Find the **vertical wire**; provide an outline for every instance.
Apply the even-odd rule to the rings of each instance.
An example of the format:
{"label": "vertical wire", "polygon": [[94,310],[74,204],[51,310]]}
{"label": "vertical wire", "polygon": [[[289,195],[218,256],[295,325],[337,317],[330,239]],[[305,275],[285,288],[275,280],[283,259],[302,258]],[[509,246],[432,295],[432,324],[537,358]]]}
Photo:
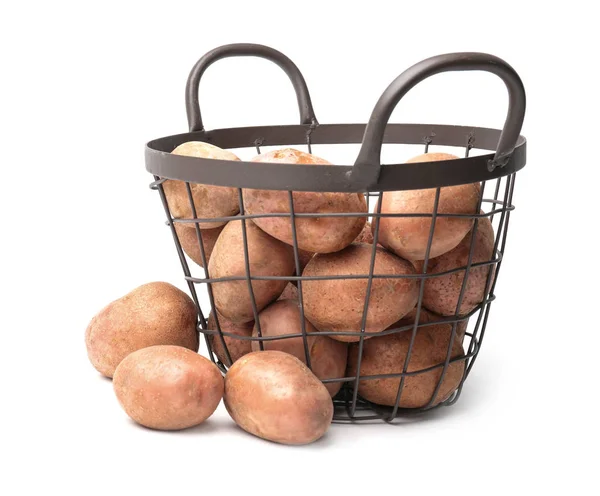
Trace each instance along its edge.
{"label": "vertical wire", "polygon": [[298,290],[298,304],[300,313],[301,327],[306,363],[308,368],[312,370],[308,340],[306,330],[306,325],[303,304],[302,284],[301,275],[301,270],[298,250],[297,231],[295,221],[295,211],[292,191],[288,191],[288,195],[292,230],[292,234],[294,257],[296,270],[296,274],[301,278],[297,280]]}
{"label": "vertical wire", "polygon": [[[380,217],[378,215],[374,217],[375,227],[373,235],[373,240],[371,257],[364,304],[359,341],[356,376],[354,382],[352,401],[350,408],[350,417],[354,417],[356,411],[360,373],[364,343],[364,334],[366,330],[366,325],[373,278],[374,269],[376,257],[379,232],[379,223]],[[382,201],[379,201],[377,209],[377,214],[381,214]]]}
{"label": "vertical wire", "polygon": [[[252,284],[252,280],[250,268],[248,244],[246,222],[246,218],[242,193],[242,189],[238,187],[238,197],[240,209],[240,220],[242,223],[242,235],[244,252],[245,266],[245,274],[253,312],[255,319],[255,323],[257,330],[258,337],[262,339],[262,333],[258,309],[256,305],[256,302]],[[260,351],[264,351],[264,344],[262,340],[259,340],[259,347]]]}
{"label": "vertical wire", "polygon": [[311,137],[312,133],[318,126],[318,124],[315,119],[313,119],[307,131],[306,132],[306,142],[309,154],[312,154],[312,144]]}
{"label": "vertical wire", "polygon": [[[497,178],[496,185],[493,200],[495,201],[492,205],[492,210],[495,210],[496,206],[496,202],[498,198],[499,192],[500,187],[502,179],[502,176]],[[490,222],[493,222],[494,214],[492,214],[490,218]]]}
{"label": "vertical wire", "polygon": [[[479,217],[475,217],[473,226],[471,232],[471,239],[468,258],[456,307],[454,317],[455,321],[460,315],[460,309],[465,294],[474,254],[479,221]],[[446,374],[451,358],[453,345],[455,340],[458,321],[452,322],[452,328],[445,361],[441,374],[431,399],[425,407],[426,409],[432,406],[436,399]],[[485,185],[485,181],[481,187],[478,202],[476,208],[475,214],[479,214],[483,200]],[[484,299],[486,298],[484,292]]]}
{"label": "vertical wire", "polygon": [[[500,220],[499,231],[502,230],[502,244],[500,249],[500,253],[503,257],[506,244],[506,239],[510,215],[510,210],[507,208],[512,205],[512,199],[514,190],[515,172],[509,176],[507,176],[505,193],[504,206],[502,213],[503,217],[505,213],[505,221],[503,226],[503,219]],[[497,265],[492,283],[492,273],[494,272],[491,266],[486,283],[486,298],[488,290],[490,295],[493,295],[494,290],[498,279],[498,275],[502,264],[502,260],[500,260]],[[485,332],[489,310],[491,306],[491,301],[487,307],[479,343],[481,345]],[[496,253],[498,242],[500,238],[500,234],[497,238],[494,249],[494,254]],[[475,355],[467,371],[470,372],[476,357]]]}
{"label": "vertical wire", "polygon": [[259,155],[261,154],[260,147],[264,142],[264,138],[260,137],[254,140],[254,144],[256,148],[257,154]]}
{"label": "vertical wire", "polygon": [[[207,290],[211,307],[213,312],[219,338],[225,351],[226,358],[229,363],[225,364],[230,367],[233,363],[233,362],[222,332],[216,307],[214,303],[212,288],[212,283],[207,283]],[[197,240],[199,244],[201,259],[205,273],[206,278],[210,279],[208,267],[208,262],[206,256],[202,233],[199,227],[199,223],[195,221],[194,225],[196,232]],[[191,189],[189,182],[185,182],[189,202],[192,213],[193,219],[197,220],[197,213]],[[213,351],[209,336],[205,335],[209,354],[212,355]],[[208,330],[208,322],[202,327]]]}
{"label": "vertical wire", "polygon": [[407,372],[412,352],[418,329],[421,311],[428,264],[429,263],[431,247],[433,240],[438,211],[441,189],[438,187],[436,191],[431,219],[430,230],[423,264],[422,275],[423,276],[420,280],[419,294],[416,310],[415,320],[412,331],[406,358],[404,362],[401,376],[396,398],[392,412],[388,421],[392,421],[397,414],[403,390]]}
{"label": "vertical wire", "polygon": [[[395,402],[391,414],[385,421],[392,422],[397,414],[406,377],[406,373],[409,365],[413,347],[419,325],[424,289],[425,277],[422,277],[420,281],[417,309],[406,358],[404,362],[401,375]],[[422,275],[426,275],[427,265],[428,265],[431,246],[433,239],[441,189],[437,187],[434,199],[433,211],[431,218],[430,231],[428,237],[428,241],[426,249],[425,258],[423,264]],[[424,137],[425,148],[424,153],[429,153],[429,147],[432,142],[432,135]]]}
{"label": "vertical wire", "polygon": [[[477,354],[475,354],[467,365],[465,373],[458,389],[457,396],[461,394],[464,383],[472,368],[479,352],[484,336],[491,305],[491,302],[487,302],[480,310],[472,339],[467,354],[472,354],[477,345]],[[512,204],[512,192],[514,184],[515,173],[507,177],[506,188],[504,198],[504,203],[501,215],[498,232],[504,227],[503,239],[507,229],[508,223],[504,224],[505,214],[509,215],[508,207]],[[493,288],[489,289],[492,278],[493,271],[491,265],[486,281],[486,289],[484,293],[485,302],[492,293],[496,283],[499,270],[500,262],[495,272]],[[496,256],[500,235],[496,235],[492,257]],[[477,339],[477,332],[480,326],[481,321],[481,334]],[[503,244],[501,248],[503,253],[505,244]]]}
{"label": "vertical wire", "polygon": [[[174,220],[171,214],[163,187],[162,182],[158,186],[159,194],[175,244],[176,248],[184,274],[187,278],[191,277],[191,274],[177,234],[174,225]],[[195,284],[188,280],[187,283],[193,300],[197,310],[201,326],[204,328],[206,327],[206,320],[202,312],[194,285]],[[155,181],[159,181],[161,178],[155,174],[154,177]],[[205,341],[208,347],[210,346],[208,342],[208,338],[205,334]],[[211,352],[210,356],[211,360],[216,363],[214,357]],[[199,334],[198,330],[196,329],[197,333]]]}

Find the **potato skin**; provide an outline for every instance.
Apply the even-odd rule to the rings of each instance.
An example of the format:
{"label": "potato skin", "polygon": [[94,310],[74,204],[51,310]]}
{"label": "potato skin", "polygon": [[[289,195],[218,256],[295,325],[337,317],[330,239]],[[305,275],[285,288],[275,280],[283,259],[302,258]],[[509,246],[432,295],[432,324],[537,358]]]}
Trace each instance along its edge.
{"label": "potato skin", "polygon": [[283,300],[292,299],[297,300],[298,298],[298,289],[292,282],[288,283],[279,297],[278,300]]}
{"label": "potato skin", "polygon": [[196,307],[189,296],[177,288],[165,282],[155,282],[142,285],[121,298],[109,304],[94,317],[86,329],[85,338],[88,356],[94,367],[103,375],[110,378],[121,361],[129,354],[139,349],[154,345],[178,345],[197,352],[199,345],[198,334],[196,329],[197,315]]}
{"label": "potato skin", "polygon": [[[292,276],[295,271],[293,248],[267,234],[250,221],[246,221],[248,248],[251,276]],[[223,230],[216,242],[209,264],[209,271],[211,278],[217,278],[231,276],[246,276],[245,260],[243,244],[242,221],[231,221]],[[235,323],[251,322],[255,318],[252,308],[251,298],[246,279],[238,281],[226,281],[211,283],[216,308],[219,314]],[[260,311],[270,303],[277,299],[287,284],[286,280],[253,280],[252,286],[258,311]]]}
{"label": "potato skin", "polygon": [[[362,316],[368,279],[307,280],[302,283],[305,314],[315,327],[322,331],[349,331],[356,332],[358,336],[330,336],[341,341],[358,341],[362,322]],[[380,278],[373,279],[366,324],[366,332],[377,332],[382,331],[401,318],[415,306],[418,296],[417,279]],[[330,254],[318,254],[309,263],[303,272],[303,276],[362,275],[368,275],[373,245],[354,243],[341,252]],[[413,265],[377,246],[374,274],[415,274]]]}
{"label": "potato skin", "polygon": [[333,404],[329,393],[323,384],[302,362],[292,355],[278,351],[261,351],[248,354],[235,362],[226,375],[224,402],[227,410],[232,418],[241,428],[254,435],[267,440],[285,444],[298,445],[311,443],[322,437],[330,426],[333,415]]}
{"label": "potato skin", "polygon": [[[439,277],[429,278],[425,283],[423,299],[423,303],[428,309],[445,316],[454,315],[464,278],[465,270]],[[459,315],[466,315],[483,301],[486,281],[491,266],[481,266],[470,269],[462,302],[459,311]],[[443,272],[467,265],[472,235],[471,231],[457,247],[441,256],[431,259],[428,264],[427,272],[432,274]],[[478,223],[472,263],[478,263],[492,260],[494,243],[494,231],[489,218],[481,218]],[[419,265],[418,270],[422,267],[422,261]]]}
{"label": "potato skin", "polygon": [[150,428],[164,430],[180,430],[200,424],[214,412],[223,396],[224,382],[219,369],[209,360],[188,349],[177,346],[151,346],[130,354],[120,363],[114,374],[113,387],[119,402],[128,415],[138,423]]}
{"label": "potato skin", "polygon": [[[408,260],[423,260],[425,256],[431,223],[431,218],[417,217],[381,217],[378,242],[394,253]],[[437,189],[428,189],[385,192],[382,196],[381,213],[432,213]],[[437,217],[430,254],[430,258],[439,256],[455,248],[471,229],[474,220],[466,218]],[[441,188],[437,213],[454,214],[476,214],[480,192],[479,183]],[[429,153],[409,159],[406,163],[457,159],[456,156],[443,153]]]}
{"label": "potato skin", "polygon": [[[422,305],[419,319],[420,324],[439,321],[445,317],[430,311]],[[390,327],[395,328],[402,327],[408,325],[414,324],[416,316],[416,306],[398,322]],[[465,334],[468,326],[468,319],[466,319],[457,323],[456,334],[456,339],[461,345],[464,341]],[[448,332],[452,332],[452,324],[440,324],[440,327],[445,326]]]}
{"label": "potato skin", "polygon": [[367,221],[364,226],[362,230],[354,241],[354,243],[358,243],[373,244],[374,239],[372,232],[372,227],[371,223]]}
{"label": "potato skin", "polygon": [[[347,212],[365,213],[365,217],[343,217],[297,218],[295,222],[297,233],[298,247],[309,252],[329,253],[341,250],[350,244],[360,233],[366,221],[367,206],[364,196],[358,193],[298,192],[293,192],[294,209],[296,213],[334,213]],[[248,214],[273,213],[289,213],[289,197],[287,191],[279,191],[244,189],[243,194],[245,208]],[[287,148],[262,154],[254,158],[253,162],[271,162],[287,164],[332,165],[331,163],[316,156],[291,148]],[[288,244],[293,244],[291,221],[287,218],[270,217],[253,219],[255,223],[268,234]]]}
{"label": "potato skin", "polygon": [[[305,329],[307,334],[314,334],[307,337],[312,372],[321,380],[325,379],[344,378],[347,362],[347,344],[339,341],[334,340],[327,336],[318,336],[318,330],[305,318]],[[297,300],[279,300],[266,307],[259,315],[262,337],[281,336],[302,333],[301,318]],[[303,337],[264,341],[264,350],[277,350],[291,354],[306,364],[306,358]],[[341,389],[342,381],[324,384],[332,397]],[[260,351],[259,341],[253,341],[251,346],[253,351]],[[258,325],[255,324],[252,336],[258,337]]]}
{"label": "potato skin", "polygon": [[[174,223],[176,232],[182,248],[189,258],[203,268],[201,252],[196,230],[194,226],[190,228],[187,224]],[[223,226],[212,229],[201,229],[200,231],[207,261],[209,261],[217,239],[223,229]]]}
{"label": "potato skin", "polygon": [[[361,376],[402,373],[411,338],[412,331],[406,331],[393,334],[378,336],[364,341],[360,373]],[[417,331],[407,371],[413,372],[444,363],[446,359],[450,336],[447,325],[422,327]],[[430,371],[406,377],[399,406],[405,408],[420,408],[426,406],[432,398],[443,369],[439,367]],[[382,405],[394,406],[400,382],[399,378],[367,379],[359,381],[359,394],[369,401]],[[459,385],[464,373],[465,364],[464,360],[450,363],[432,407],[447,399]],[[350,346],[347,376],[352,376],[357,374],[358,343]],[[451,358],[464,356],[462,346],[455,337],[452,347]]]}
{"label": "potato skin", "polygon": [[[239,201],[237,188],[233,188],[190,183],[197,218],[213,218],[236,215],[239,211]],[[163,183],[163,187],[171,213],[174,218],[193,218],[185,181],[168,180]],[[192,141],[181,144],[170,153],[177,155],[223,160],[240,161],[238,157],[230,151],[222,149],[211,144],[198,141]],[[223,225],[227,222],[205,222],[199,223],[200,229],[213,229]],[[194,224],[185,224],[187,228],[194,229]]]}
{"label": "potato skin", "polygon": [[[250,340],[242,340],[227,336],[223,336],[224,340],[233,362],[234,362],[246,354],[252,351]],[[219,314],[219,322],[222,332],[228,332],[237,335],[251,337],[254,325],[254,321],[237,324],[227,319]],[[218,335],[209,335],[209,340],[214,352],[220,361],[227,366],[232,366],[227,359],[224,347]],[[212,311],[208,320],[208,328],[211,330],[217,330],[216,322]]]}

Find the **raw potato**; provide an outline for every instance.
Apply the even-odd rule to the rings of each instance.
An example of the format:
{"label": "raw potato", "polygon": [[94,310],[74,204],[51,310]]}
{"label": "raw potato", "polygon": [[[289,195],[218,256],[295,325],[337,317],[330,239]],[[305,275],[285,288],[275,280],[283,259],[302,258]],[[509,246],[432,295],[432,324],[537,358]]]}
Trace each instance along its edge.
{"label": "raw potato", "polygon": [[294,284],[290,282],[286,286],[284,290],[280,296],[279,296],[278,300],[294,299],[298,300],[298,289]]}
{"label": "raw potato", "polygon": [[[402,373],[411,338],[411,332],[407,331],[372,338],[363,342],[363,357],[361,363],[360,376]],[[417,331],[412,350],[407,372],[413,372],[444,363],[447,355],[450,336],[446,325],[421,328]],[[420,408],[426,406],[432,398],[442,374],[442,366],[429,371],[406,377],[399,406],[405,408]],[[365,379],[360,381],[358,391],[361,396],[369,401],[382,405],[394,406],[400,382],[399,378]],[[448,399],[460,383],[464,373],[465,362],[463,360],[450,363],[432,406]],[[357,372],[358,344],[350,346],[348,376],[355,376]],[[460,343],[455,337],[452,347],[451,358],[461,357],[465,354]]]}
{"label": "raw potato", "polygon": [[301,272],[303,271],[305,267],[315,254],[314,252],[307,251],[299,249],[298,252],[300,267]]}
{"label": "raw potato", "polygon": [[[366,217],[342,217],[296,218],[298,248],[311,252],[328,253],[338,251],[351,244],[361,231],[366,221]],[[367,205],[362,193],[298,192],[293,192],[294,209],[296,213],[367,213]],[[245,208],[248,214],[276,213],[289,213],[289,197],[287,191],[244,189],[243,194]],[[289,148],[262,154],[254,158],[254,162],[272,162],[286,164],[331,165],[330,162],[313,155]],[[265,217],[253,219],[257,225],[272,236],[288,244],[293,244],[292,230],[290,218]]]}
{"label": "raw potato", "polygon": [[[422,305],[419,319],[420,324],[432,322],[436,322],[446,317],[434,313],[428,310]],[[416,316],[416,306],[412,311],[407,314],[398,322],[390,327],[397,328],[414,324]],[[459,343],[463,343],[468,324],[468,319],[457,322],[456,331],[456,339]],[[452,324],[440,324],[439,326],[435,326],[436,328],[441,327],[445,327],[448,332],[452,332]]]}
{"label": "raw potato", "polygon": [[[438,277],[429,278],[425,283],[423,299],[423,304],[429,309],[441,315],[449,316],[455,314],[459,296],[463,282],[465,270]],[[483,301],[486,283],[490,268],[489,265],[470,269],[462,302],[459,311],[459,315],[466,315]],[[471,231],[457,247],[441,256],[429,260],[427,272],[433,274],[443,272],[461,267],[466,267],[468,260],[472,235]],[[493,255],[494,241],[494,231],[489,218],[481,218],[478,223],[474,249],[472,263],[479,263],[491,260]],[[418,268],[420,272],[421,263]]]}
{"label": "raw potato", "polygon": [[[224,340],[233,362],[237,361],[240,358],[251,351],[251,340],[236,339],[235,337],[223,336]],[[222,332],[226,332],[241,336],[251,337],[254,325],[254,321],[236,324],[219,314],[219,324]],[[214,352],[220,361],[227,366],[232,366],[228,360],[221,339],[218,335],[209,335],[209,339]],[[208,320],[208,328],[211,330],[217,330],[216,322],[212,311]]]}
{"label": "raw potato", "polygon": [[[308,346],[312,372],[321,380],[328,379],[343,378],[345,373],[347,361],[347,344],[339,341],[334,340],[327,336],[318,335],[318,330],[305,318],[305,330],[307,334],[316,333],[307,337]],[[259,315],[261,331],[263,337],[281,336],[302,333],[301,318],[297,300],[288,299],[276,301],[263,310]],[[306,364],[304,341],[302,337],[264,341],[264,350],[276,350],[288,353],[296,357]],[[325,385],[332,397],[341,389],[342,382],[325,383]],[[252,351],[260,350],[259,341],[252,341]],[[258,325],[254,325],[253,337],[258,337]]]}
{"label": "raw potato", "polygon": [[198,350],[199,342],[196,328],[197,312],[193,302],[184,292],[166,282],[153,282],[141,286],[102,309],[92,320],[86,330],[86,345],[89,359],[96,369],[106,377],[112,377],[117,366],[129,354],[142,348],[155,345],[179,345],[194,351]]}
{"label": "raw potato", "polygon": [[[213,218],[236,215],[239,211],[238,189],[234,188],[207,185],[195,183],[190,183],[197,218]],[[174,180],[168,180],[163,183],[163,187],[168,203],[170,212],[174,218],[193,218],[192,211],[185,182]],[[215,146],[211,144],[197,141],[192,141],[181,144],[170,153],[177,155],[223,160],[239,161],[240,159],[233,153]],[[227,222],[204,222],[199,224],[201,229],[212,229],[222,226]],[[194,224],[181,224],[194,230]]]}
{"label": "raw potato", "polygon": [[116,369],[113,381],[113,387],[119,402],[127,414],[136,422],[150,428],[164,430],[180,430],[200,424],[214,412],[223,396],[224,382],[219,369],[209,360],[188,349],[177,346],[152,346],[137,351],[127,356]]}
{"label": "raw potato", "polygon": [[[295,271],[293,248],[270,236],[260,229],[252,222],[247,221],[246,226],[251,276],[292,276]],[[242,221],[232,221],[224,228],[215,245],[209,264],[209,271],[211,278],[217,278],[233,276],[246,276],[245,259],[243,245]],[[252,308],[252,303],[247,280],[225,281],[211,283],[216,308],[219,314],[236,323],[250,322],[255,318]],[[278,298],[287,284],[286,280],[253,280],[252,287],[258,312]]]}
{"label": "raw potato", "polygon": [[[302,283],[305,314],[317,329],[324,331],[348,331],[360,333],[368,279],[331,279],[329,280],[307,280]],[[417,278],[375,278],[372,282],[366,325],[366,332],[378,332],[384,330],[414,308],[418,297]],[[303,275],[308,276],[368,275],[373,245],[355,243],[340,252],[331,254],[318,254],[308,263]],[[374,274],[384,275],[415,274],[413,265],[377,246]],[[357,336],[331,336],[339,341],[357,341],[361,338]]]}
{"label": "raw potato", "polygon": [[372,244],[374,240],[373,236],[372,231],[371,223],[367,221],[364,226],[362,230],[354,241],[354,243],[361,243]]}
{"label": "raw potato", "polygon": [[[187,224],[174,223],[177,234],[182,248],[191,260],[203,268],[200,246],[197,235],[197,232],[193,224],[191,229]],[[213,229],[200,229],[202,240],[204,245],[205,255],[208,261],[209,261],[217,239],[223,228],[223,226]]]}
{"label": "raw potato", "polygon": [[[424,260],[431,226],[431,218],[421,217],[381,217],[378,242],[391,251],[408,260]],[[394,191],[383,193],[381,213],[433,213],[436,189]],[[441,188],[437,213],[452,214],[476,214],[481,189],[478,183]],[[466,218],[437,217],[430,254],[430,258],[439,256],[455,248],[470,230],[474,220]],[[453,155],[442,153],[428,153],[411,159],[406,163],[458,159]]]}
{"label": "raw potato", "polygon": [[333,405],[329,392],[323,384],[302,362],[292,355],[277,351],[261,351],[247,354],[233,365],[226,375],[224,402],[227,410],[232,418],[242,429],[261,438],[280,443],[297,445],[310,443],[322,437],[330,426],[333,415]]}

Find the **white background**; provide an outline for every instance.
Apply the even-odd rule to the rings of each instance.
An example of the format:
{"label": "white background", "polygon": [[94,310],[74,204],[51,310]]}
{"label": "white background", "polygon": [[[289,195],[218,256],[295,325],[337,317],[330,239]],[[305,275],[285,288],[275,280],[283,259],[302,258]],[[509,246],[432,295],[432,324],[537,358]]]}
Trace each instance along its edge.
{"label": "white background", "polygon": [[[595,316],[598,301],[597,218],[598,138],[597,22],[585,2],[571,1],[556,9],[550,2],[534,9],[534,2],[315,2],[196,2],[14,2],[2,8],[0,35],[1,250],[0,351],[0,494],[235,494],[249,491],[270,494],[355,494],[385,491],[389,494],[538,494],[543,493],[598,494],[597,457],[598,354],[600,327]],[[261,42],[283,51],[300,67],[308,83],[319,122],[365,122],[382,90],[404,69],[427,56],[454,51],[486,51],[504,58],[521,74],[529,96],[524,132],[529,142],[527,167],[518,174],[506,256],[483,348],[458,404],[402,425],[334,425],[322,441],[297,449],[264,442],[245,433],[232,424],[222,406],[203,426],[179,433],[154,432],[135,425],[118,406],[109,381],[101,378],[87,361],[83,337],[88,321],[101,307],[146,281],[165,280],[186,288],[157,194],[147,188],[152,177],[144,170],[143,143],[154,138],[186,131],[184,88],[189,69],[207,50],[231,42]],[[265,61],[239,58],[219,62],[208,70],[199,89],[203,114],[208,128],[297,122],[294,92],[282,71]],[[413,90],[394,112],[393,122],[429,122],[501,127],[508,102],[501,81],[490,74],[465,73],[437,76]],[[350,164],[357,149],[341,151]],[[385,159],[403,161],[388,148]]]}

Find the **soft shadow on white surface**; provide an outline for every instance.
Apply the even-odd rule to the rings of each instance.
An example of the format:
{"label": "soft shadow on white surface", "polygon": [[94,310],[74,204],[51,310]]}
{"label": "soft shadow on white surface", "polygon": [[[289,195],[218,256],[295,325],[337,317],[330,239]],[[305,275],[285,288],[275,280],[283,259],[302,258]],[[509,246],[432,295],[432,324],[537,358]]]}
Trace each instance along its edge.
{"label": "soft shadow on white surface", "polygon": [[130,418],[127,418],[128,423],[133,427],[145,431],[151,431],[159,434],[179,436],[195,436],[199,435],[203,436],[212,435],[221,435],[227,431],[231,432],[236,430],[236,425],[231,421],[229,422],[225,419],[211,417],[199,425],[185,429],[177,430],[163,430],[150,428],[139,424]]}

